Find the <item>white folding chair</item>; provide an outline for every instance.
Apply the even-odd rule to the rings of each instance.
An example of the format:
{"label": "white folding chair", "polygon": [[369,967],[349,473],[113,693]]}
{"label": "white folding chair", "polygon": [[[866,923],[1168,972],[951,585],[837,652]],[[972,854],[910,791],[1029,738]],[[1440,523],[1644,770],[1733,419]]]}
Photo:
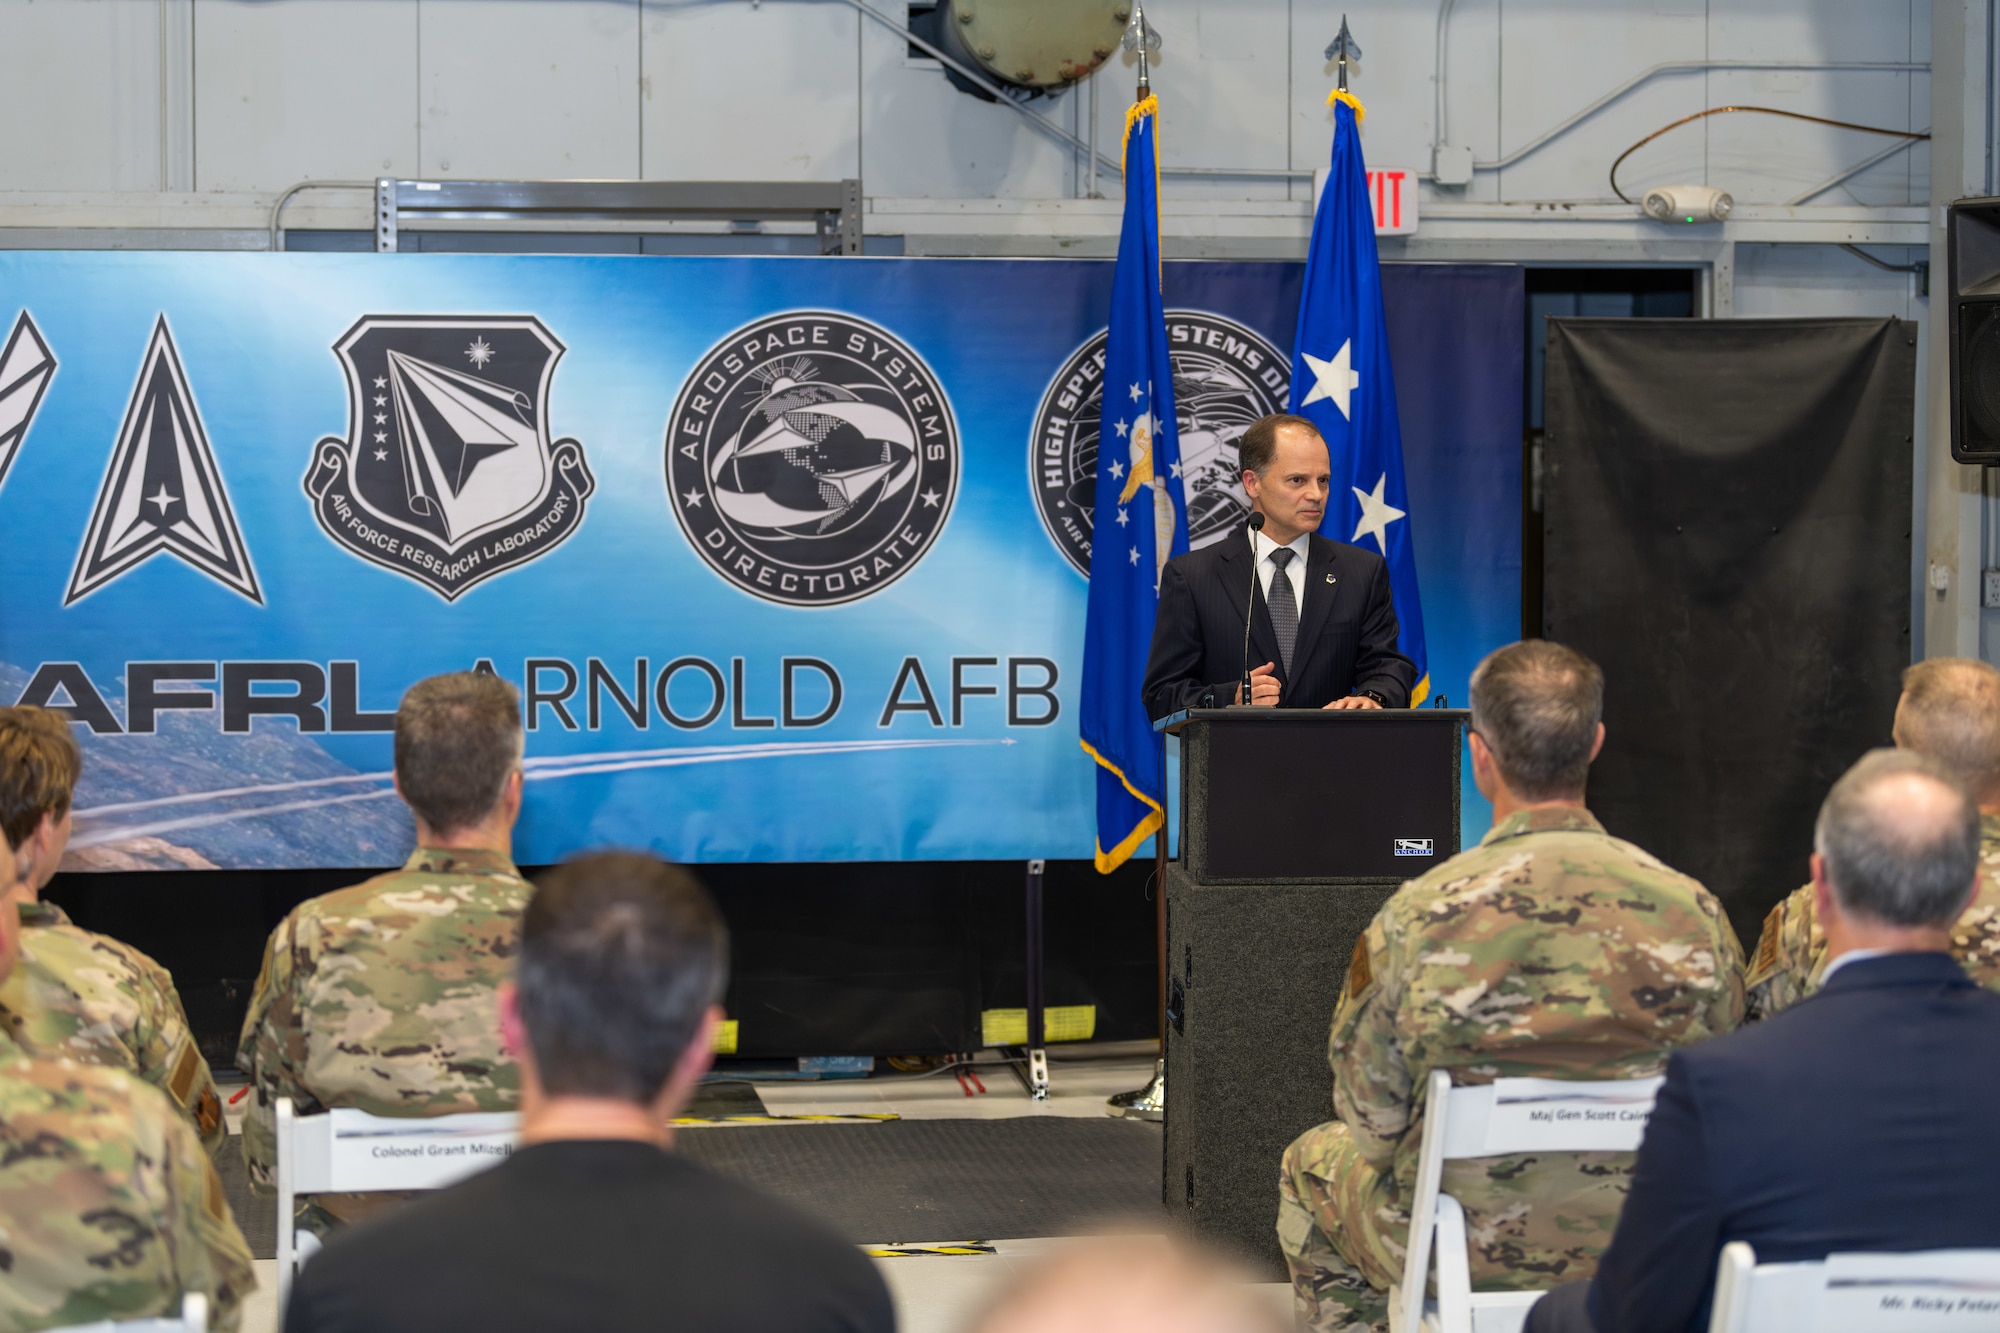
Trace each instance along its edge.
{"label": "white folding chair", "polygon": [[190,1292],[183,1295],[180,1318],[152,1317],[128,1320],[107,1320],[85,1325],[75,1325],[49,1330],[48,1333],[207,1333],[209,1321],[209,1303],[206,1294]]}
{"label": "white folding chair", "polygon": [[277,1248],[278,1302],[281,1313],[297,1268],[319,1247],[316,1236],[295,1232],[296,1199],[301,1194],[425,1190],[441,1188],[506,1160],[518,1140],[519,1116],[512,1112],[459,1114],[427,1118],[386,1118],[346,1108],[311,1116],[298,1116],[289,1097],[276,1102],[277,1174]]}
{"label": "white folding chair", "polygon": [[1837,1253],[1823,1261],[1758,1264],[1752,1246],[1739,1240],[1725,1245],[1720,1256],[1709,1333],[1903,1333],[1907,1329],[1935,1327],[1965,1333],[2000,1331],[2000,1250],[1939,1250],[1908,1253]]}
{"label": "white folding chair", "polygon": [[[1518,1333],[1540,1291],[1472,1292],[1470,1282],[1470,1259],[1463,1208],[1440,1188],[1445,1161],[1544,1151],[1634,1151],[1638,1147],[1662,1078],[1610,1081],[1503,1079],[1490,1084],[1454,1088],[1447,1071],[1435,1070],[1430,1075],[1403,1281],[1390,1292],[1393,1333]],[[1432,1248],[1436,1247],[1436,1303],[1426,1302]]]}

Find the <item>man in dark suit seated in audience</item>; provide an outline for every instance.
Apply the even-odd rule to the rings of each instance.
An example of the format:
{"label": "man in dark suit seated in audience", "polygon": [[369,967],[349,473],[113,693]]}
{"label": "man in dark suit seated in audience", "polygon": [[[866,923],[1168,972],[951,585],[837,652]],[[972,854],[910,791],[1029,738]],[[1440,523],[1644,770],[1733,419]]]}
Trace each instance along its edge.
{"label": "man in dark suit seated in audience", "polygon": [[709,895],[687,871],[638,854],[608,853],[575,860],[543,876],[522,918],[517,984],[501,991],[501,1028],[521,1071],[521,1146],[506,1163],[391,1215],[341,1230],[302,1271],[285,1314],[286,1333],[575,1330],[784,1331],[788,1333],[892,1333],[895,1319],[885,1285],[859,1249],[785,1206],[671,1154],[672,1121],[708,1069],[727,971],[727,931]]}
{"label": "man in dark suit seated in audience", "polygon": [[1911,752],[1876,751],[1836,783],[1819,813],[1810,876],[1830,958],[1816,994],[1759,1025],[1681,1051],[1672,1056],[1616,1232],[1592,1280],[1555,1289],[1530,1311],[1529,1333],[1676,1333],[1707,1328],[1718,1253],[1728,1241],[1748,1241],[1761,1262],[1817,1261],[1832,1253],[2000,1247],[2000,1157],[1990,1151],[1995,1108],[2000,1106],[2000,995],[1976,985],[1951,955],[1951,929],[1976,887],[1981,823],[1972,798],[1942,767]]}

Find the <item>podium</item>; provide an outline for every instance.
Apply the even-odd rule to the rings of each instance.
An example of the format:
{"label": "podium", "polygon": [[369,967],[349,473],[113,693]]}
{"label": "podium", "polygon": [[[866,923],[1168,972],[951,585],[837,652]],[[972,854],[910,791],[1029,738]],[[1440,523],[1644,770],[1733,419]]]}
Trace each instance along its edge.
{"label": "podium", "polygon": [[1293,710],[1242,707],[1177,713],[1158,725],[1181,736],[1180,856],[1166,871],[1168,981],[1163,1200],[1170,1215],[1274,1281],[1286,1276],[1275,1233],[1279,1168],[1284,1148],[1303,1131],[1332,1117],[1327,1048],[1330,1022],[1358,938],[1396,888],[1458,852],[1459,798],[1466,710]]}

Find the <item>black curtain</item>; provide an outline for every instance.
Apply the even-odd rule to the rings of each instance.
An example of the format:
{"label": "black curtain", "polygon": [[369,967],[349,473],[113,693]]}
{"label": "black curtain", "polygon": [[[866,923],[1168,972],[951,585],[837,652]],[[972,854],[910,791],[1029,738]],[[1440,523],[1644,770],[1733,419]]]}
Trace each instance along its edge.
{"label": "black curtain", "polygon": [[1588,653],[1606,671],[1606,746],[1590,777],[1589,804],[1609,829],[1704,882],[1722,899],[1742,940],[1754,946],[1763,913],[1806,879],[1813,819],[1828,787],[1867,748],[1888,744],[1901,671],[1910,659],[1910,542],[1916,325],[1892,319],[1683,320],[1549,319],[1544,474],[1544,635]]}
{"label": "black curtain", "polygon": [[[714,894],[732,933],[732,977],[724,1007],[740,1022],[738,1054],[749,1059],[813,1055],[929,1054],[980,1048],[982,1010],[1025,1005],[1025,863],[1016,861],[713,865],[692,867]],[[145,951],[172,973],[203,1052],[213,1065],[231,1065],[267,935],[290,909],[307,898],[362,881],[372,872],[349,870],[91,872],[57,875],[45,892],[82,926],[113,935]],[[1152,858],[1148,851],[1105,877],[1086,861],[1047,861],[1044,916],[1044,996],[1049,1006],[1094,1005],[1097,1040],[1151,1039],[1159,1032]]]}

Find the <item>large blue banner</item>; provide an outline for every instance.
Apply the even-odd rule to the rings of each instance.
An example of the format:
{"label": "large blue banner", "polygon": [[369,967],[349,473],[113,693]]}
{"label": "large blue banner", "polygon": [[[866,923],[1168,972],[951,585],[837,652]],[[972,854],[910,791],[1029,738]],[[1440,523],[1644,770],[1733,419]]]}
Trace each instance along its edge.
{"label": "large blue banner", "polygon": [[[1110,264],[1083,262],[15,253],[0,259],[0,697],[60,706],[79,721],[86,758],[71,865],[82,868],[378,866],[404,855],[413,833],[388,783],[390,714],[407,684],[442,670],[490,668],[523,689],[529,777],[517,859],[540,864],[593,844],[644,846],[685,861],[1083,858],[1093,847],[1092,764],[1075,739]],[[1516,270],[1418,266],[1384,271],[1411,494],[1427,515],[1418,539],[1434,684],[1458,702],[1472,662],[1518,627],[1521,285]],[[1236,435],[1285,399],[1299,265],[1169,264],[1165,292],[1193,544],[1234,525]]]}

